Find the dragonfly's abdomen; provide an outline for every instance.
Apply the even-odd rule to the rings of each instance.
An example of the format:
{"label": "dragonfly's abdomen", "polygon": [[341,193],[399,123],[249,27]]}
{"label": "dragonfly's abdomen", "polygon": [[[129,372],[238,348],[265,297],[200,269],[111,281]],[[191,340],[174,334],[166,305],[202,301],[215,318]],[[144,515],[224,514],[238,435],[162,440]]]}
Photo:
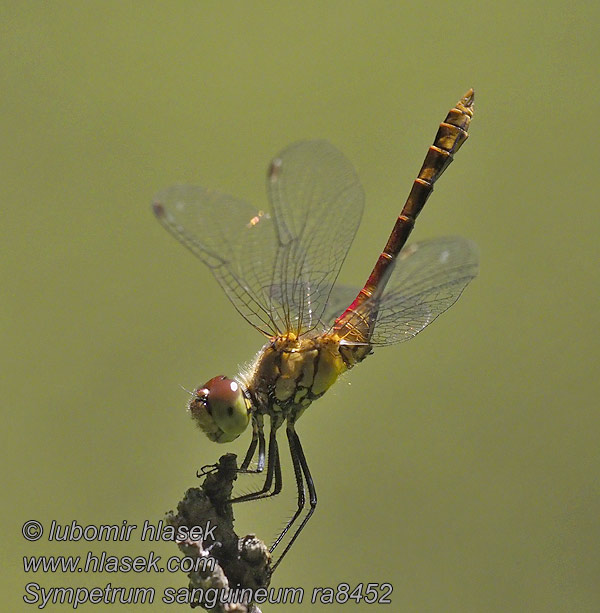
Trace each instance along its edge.
{"label": "dragonfly's abdomen", "polygon": [[445,119],[440,125],[433,143],[430,147],[405,204],[396,222],[383,251],[379,257],[366,283],[352,303],[336,321],[334,327],[337,334],[349,341],[361,341],[368,344],[372,334],[377,316],[377,303],[393,270],[398,255],[405,244],[414,226],[417,217],[423,208],[437,180],[452,161],[453,157],[468,137],[468,129],[473,116],[474,92],[470,89],[457,104],[450,110]]}
{"label": "dragonfly's abdomen", "polygon": [[293,337],[277,337],[262,349],[248,378],[248,390],[258,401],[259,411],[281,413],[285,419],[291,412],[297,417],[316,399],[323,395],[335,382],[341,373],[346,370],[347,366],[339,350],[338,340],[325,336],[306,339],[297,339]]}

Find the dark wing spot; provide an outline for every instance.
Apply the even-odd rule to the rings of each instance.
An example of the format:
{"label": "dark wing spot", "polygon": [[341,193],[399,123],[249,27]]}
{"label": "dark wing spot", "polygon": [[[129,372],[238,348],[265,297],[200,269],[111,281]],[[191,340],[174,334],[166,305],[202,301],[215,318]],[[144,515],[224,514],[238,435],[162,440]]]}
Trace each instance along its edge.
{"label": "dark wing spot", "polygon": [[154,214],[159,218],[164,218],[165,216],[165,211],[164,207],[161,203],[155,202],[152,206]]}
{"label": "dark wing spot", "polygon": [[271,163],[268,170],[268,179],[272,182],[277,181],[280,177],[282,165],[282,160],[279,158],[275,158]]}

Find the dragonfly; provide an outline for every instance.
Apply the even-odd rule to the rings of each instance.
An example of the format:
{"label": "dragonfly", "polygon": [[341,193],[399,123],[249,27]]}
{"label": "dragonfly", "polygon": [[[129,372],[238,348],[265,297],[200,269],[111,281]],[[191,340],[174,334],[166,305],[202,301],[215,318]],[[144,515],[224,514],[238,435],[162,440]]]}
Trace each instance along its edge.
{"label": "dragonfly", "polygon": [[[379,347],[411,340],[455,302],[478,271],[478,251],[471,241],[455,236],[405,244],[436,182],[467,138],[474,109],[474,93],[472,88],[458,101],[441,124],[386,244],[362,289],[335,283],[360,223],[365,195],[353,166],[339,150],[325,140],[302,141],[285,148],[270,162],[265,183],[271,208],[257,209],[244,201],[221,192],[193,185],[175,185],[156,194],[152,208],[159,222],[208,267],[242,318],[268,338],[252,363],[234,378],[218,375],[193,391],[187,408],[197,424],[210,440],[221,444],[235,440],[251,423],[252,437],[239,471],[265,474],[261,488],[230,500],[243,503],[280,494],[283,484],[280,453],[277,434],[284,425],[297,489],[297,508],[269,550],[271,554],[289,532],[287,544],[270,570],[275,571],[313,514],[317,504],[317,492],[295,425],[310,404],[321,397],[342,374],[354,367]],[[201,299],[210,304],[208,290]],[[270,425],[265,436],[265,417]]]}

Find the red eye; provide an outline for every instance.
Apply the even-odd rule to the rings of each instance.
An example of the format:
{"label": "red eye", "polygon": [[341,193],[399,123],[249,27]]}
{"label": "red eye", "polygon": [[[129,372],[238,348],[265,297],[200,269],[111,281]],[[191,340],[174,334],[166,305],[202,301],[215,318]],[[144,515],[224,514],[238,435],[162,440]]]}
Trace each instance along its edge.
{"label": "red eye", "polygon": [[211,379],[204,385],[197,389],[195,395],[190,402],[189,407],[192,416],[210,439],[219,442],[228,442],[233,440],[243,432],[248,424],[250,417],[250,403],[239,383],[233,379],[221,375]]}
{"label": "red eye", "polygon": [[221,403],[226,406],[232,406],[237,402],[241,392],[239,384],[234,380],[221,375],[213,378],[206,383],[203,387],[203,389],[207,390],[207,401],[209,405],[217,403]]}

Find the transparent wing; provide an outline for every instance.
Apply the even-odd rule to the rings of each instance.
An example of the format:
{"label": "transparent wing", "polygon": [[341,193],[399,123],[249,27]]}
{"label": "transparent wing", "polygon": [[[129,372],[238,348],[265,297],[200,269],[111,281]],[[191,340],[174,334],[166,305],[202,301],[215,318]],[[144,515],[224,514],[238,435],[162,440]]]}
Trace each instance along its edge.
{"label": "transparent wing", "polygon": [[357,296],[361,288],[360,287],[338,284],[336,284],[331,292],[329,301],[323,315],[323,327],[326,329],[330,327],[338,316],[340,316],[353,301]]}
{"label": "transparent wing", "polygon": [[[403,249],[380,300],[370,307],[378,311],[373,334],[369,342],[373,345],[387,345],[401,342],[411,339],[457,301],[467,284],[478,274],[478,253],[475,244],[461,237],[445,237],[411,244]],[[330,326],[356,296],[360,289],[341,286],[334,289],[323,321]]]}
{"label": "transparent wing", "polygon": [[265,334],[273,334],[277,331],[268,308],[269,302],[269,290],[276,249],[276,240],[272,221],[268,213],[255,209],[245,202],[223,193],[189,185],[176,185],[159,192],[155,197],[153,208],[159,222],[209,267],[233,304],[243,317]]}
{"label": "transparent wing", "polygon": [[319,324],[337,276],[360,223],[364,202],[364,194],[358,178],[350,162],[334,147],[326,141],[306,141],[288,147],[272,161],[267,178],[267,187],[277,233],[278,247],[272,284],[280,289],[279,305],[272,305],[284,328],[301,332],[309,331]]}
{"label": "transparent wing", "polygon": [[268,335],[294,330],[299,333],[317,325],[343,261],[360,221],[363,204],[363,191],[352,166],[340,152],[326,141],[307,141],[290,146],[278,155],[270,165],[267,183],[273,211],[258,210],[241,200],[217,191],[194,186],[178,185],[169,188],[156,195],[153,208],[158,219],[169,231],[209,267],[235,307],[253,326]]}

